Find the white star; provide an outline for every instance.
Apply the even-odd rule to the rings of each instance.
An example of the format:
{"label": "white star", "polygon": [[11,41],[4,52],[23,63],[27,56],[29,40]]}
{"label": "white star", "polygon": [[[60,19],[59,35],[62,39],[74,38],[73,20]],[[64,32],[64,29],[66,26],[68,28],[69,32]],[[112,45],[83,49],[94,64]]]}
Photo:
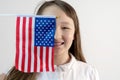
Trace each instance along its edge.
{"label": "white star", "polygon": [[35,35],[38,36],[38,34]]}
{"label": "white star", "polygon": [[36,23],[37,22],[40,20],[36,19]]}
{"label": "white star", "polygon": [[43,31],[42,34],[44,33]]}
{"label": "white star", "polygon": [[51,26],[54,27],[54,25]]}
{"label": "white star", "polygon": [[46,22],[46,20],[43,21]]}
{"label": "white star", "polygon": [[51,21],[54,22],[54,20]]}
{"label": "white star", "polygon": [[47,21],[50,22],[50,20]]}
{"label": "white star", "polygon": [[36,40],[38,40],[37,37]]}
{"label": "white star", "polygon": [[39,21],[42,22],[42,20]]}
{"label": "white star", "polygon": [[40,24],[40,23],[41,22],[37,23]]}
{"label": "white star", "polygon": [[38,27],[37,23],[36,26],[37,27]]}
{"label": "white star", "polygon": [[37,42],[36,45],[38,45]]}
{"label": "white star", "polygon": [[41,28],[44,29],[44,27]]}

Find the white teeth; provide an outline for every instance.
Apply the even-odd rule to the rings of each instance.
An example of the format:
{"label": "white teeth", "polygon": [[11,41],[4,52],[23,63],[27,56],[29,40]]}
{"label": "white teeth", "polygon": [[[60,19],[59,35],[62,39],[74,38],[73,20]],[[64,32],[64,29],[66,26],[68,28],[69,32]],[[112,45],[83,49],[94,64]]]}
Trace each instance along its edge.
{"label": "white teeth", "polygon": [[55,43],[55,46],[57,46],[61,45],[61,43]]}
{"label": "white teeth", "polygon": [[65,42],[60,43],[62,42],[55,42],[54,46],[55,44],[55,46],[59,46],[63,44]]}

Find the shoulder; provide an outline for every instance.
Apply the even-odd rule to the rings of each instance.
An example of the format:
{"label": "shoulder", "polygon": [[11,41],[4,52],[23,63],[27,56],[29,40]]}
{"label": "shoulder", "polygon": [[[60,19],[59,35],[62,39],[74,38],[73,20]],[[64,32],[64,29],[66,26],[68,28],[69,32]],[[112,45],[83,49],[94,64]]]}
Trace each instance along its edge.
{"label": "shoulder", "polygon": [[96,68],[93,66],[87,63],[85,63],[81,61],[79,61],[75,59],[75,61],[72,68],[73,70],[74,72],[75,70],[75,74],[76,73],[83,76],[87,78],[87,80],[99,80],[98,72]]}

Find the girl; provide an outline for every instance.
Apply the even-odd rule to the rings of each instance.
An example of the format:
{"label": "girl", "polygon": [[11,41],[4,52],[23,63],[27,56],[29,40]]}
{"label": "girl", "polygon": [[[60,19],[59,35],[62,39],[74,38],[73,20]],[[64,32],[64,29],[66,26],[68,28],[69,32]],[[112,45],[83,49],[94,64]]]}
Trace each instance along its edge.
{"label": "girl", "polygon": [[[54,15],[57,17],[56,22],[56,30],[54,38],[55,39],[54,52],[54,65],[56,65],[55,70],[57,73],[58,71],[58,77],[57,75],[58,80],[99,80],[98,75],[96,69],[86,63],[86,61],[82,53],[81,43],[79,29],[79,23],[78,18],[74,9],[67,3],[63,1],[59,0],[52,0],[54,1],[49,1],[45,2],[42,6],[40,6],[36,13],[38,15]],[[42,73],[24,73],[17,70],[16,70],[14,66],[7,75],[5,79],[6,80],[42,80]]]}

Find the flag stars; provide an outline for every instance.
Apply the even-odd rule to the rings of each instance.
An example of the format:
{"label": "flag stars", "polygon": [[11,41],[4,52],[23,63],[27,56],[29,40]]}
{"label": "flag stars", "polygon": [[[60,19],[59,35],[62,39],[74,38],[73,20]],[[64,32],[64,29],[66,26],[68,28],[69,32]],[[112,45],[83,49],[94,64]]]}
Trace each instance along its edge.
{"label": "flag stars", "polygon": [[40,22],[43,22],[41,19]]}
{"label": "flag stars", "polygon": [[36,18],[36,22],[39,22],[38,18],[37,20]]}
{"label": "flag stars", "polygon": [[48,20],[48,24],[50,21],[51,20]]}
{"label": "flag stars", "polygon": [[52,25],[52,23],[49,24]]}
{"label": "flag stars", "polygon": [[46,22],[46,20],[43,21]]}
{"label": "flag stars", "polygon": [[42,23],[39,22],[38,24],[40,25]]}
{"label": "flag stars", "polygon": [[[35,25],[35,45],[37,46],[53,46],[54,44],[54,36],[55,30],[54,32],[55,28],[55,25],[56,27],[55,22],[55,18],[43,18],[45,17],[41,18],[36,17],[35,20],[36,18],[35,22],[36,20]],[[37,42],[37,45],[36,44]]]}
{"label": "flag stars", "polygon": [[54,20],[51,21],[54,22]]}

